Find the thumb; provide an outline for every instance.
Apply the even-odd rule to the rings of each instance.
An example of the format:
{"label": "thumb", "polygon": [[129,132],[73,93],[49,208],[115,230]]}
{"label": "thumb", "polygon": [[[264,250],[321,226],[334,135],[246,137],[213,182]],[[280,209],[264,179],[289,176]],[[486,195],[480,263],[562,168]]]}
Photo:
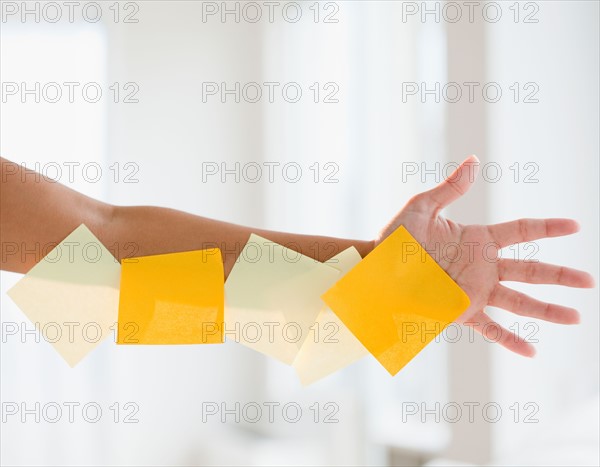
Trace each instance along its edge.
{"label": "thumb", "polygon": [[423,193],[420,198],[426,207],[436,213],[455,201],[467,192],[474,183],[479,169],[479,160],[475,155],[471,155],[462,162],[451,175],[434,188]]}

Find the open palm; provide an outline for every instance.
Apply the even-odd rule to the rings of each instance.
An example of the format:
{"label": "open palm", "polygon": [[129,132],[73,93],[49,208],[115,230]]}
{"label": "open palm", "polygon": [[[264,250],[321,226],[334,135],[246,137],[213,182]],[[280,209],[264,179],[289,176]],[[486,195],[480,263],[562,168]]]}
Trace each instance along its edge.
{"label": "open palm", "polygon": [[588,273],[565,267],[531,261],[498,258],[499,249],[518,243],[571,234],[579,230],[578,223],[569,219],[523,219],[495,225],[464,225],[456,223],[439,215],[442,209],[466,193],[475,180],[479,162],[475,156],[469,156],[450,177],[433,189],[414,196],[381,233],[375,244],[378,244],[402,224],[462,289],[468,294],[471,304],[458,321],[472,327],[479,332],[492,335],[493,339],[512,351],[525,356],[534,356],[535,348],[522,338],[505,329],[491,319],[484,311],[487,305],[503,308],[516,314],[562,324],[575,324],[579,322],[579,315],[576,309],[540,301],[502,285],[501,281],[516,281],[537,284],[553,284],[574,287],[594,287],[594,280]]}

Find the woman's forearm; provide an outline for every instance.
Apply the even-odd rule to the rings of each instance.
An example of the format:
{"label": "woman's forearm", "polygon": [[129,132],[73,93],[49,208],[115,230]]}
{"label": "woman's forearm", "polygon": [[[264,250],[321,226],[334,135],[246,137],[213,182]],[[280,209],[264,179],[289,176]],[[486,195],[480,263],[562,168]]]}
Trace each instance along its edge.
{"label": "woman's forearm", "polygon": [[107,248],[120,260],[127,257],[159,254],[216,247],[221,249],[226,277],[230,271],[252,232],[320,261],[325,261],[344,249],[354,245],[363,257],[373,248],[374,242],[277,232],[251,228],[206,218],[167,208],[138,206],[134,207],[111,206],[83,195],[60,184],[43,178],[34,172],[2,159],[2,176],[0,194],[0,233],[2,245],[2,269],[17,272],[25,273],[41,259],[48,246],[60,242],[81,223],[85,223]]}
{"label": "woman's forearm", "polygon": [[354,245],[363,257],[373,248],[373,242],[279,232],[252,228],[202,217],[171,209],[152,207],[138,206],[134,207],[112,207],[110,220],[100,232],[100,238],[120,260],[129,256],[140,256],[218,247],[223,257],[225,274],[227,276],[249,238],[250,234],[254,233],[320,261],[325,261],[346,248]]}

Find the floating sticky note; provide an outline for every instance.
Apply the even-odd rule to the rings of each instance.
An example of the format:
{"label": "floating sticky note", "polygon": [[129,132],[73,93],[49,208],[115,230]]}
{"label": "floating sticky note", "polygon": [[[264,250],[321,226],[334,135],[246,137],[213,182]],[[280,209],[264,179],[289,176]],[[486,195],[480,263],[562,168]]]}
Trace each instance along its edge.
{"label": "floating sticky note", "polygon": [[86,226],[82,224],[53,249],[16,284],[7,293],[28,318],[39,328],[45,341],[50,342],[70,366],[74,366],[106,337],[112,334],[111,329],[116,323],[119,297],[119,287],[120,265],[110,252],[105,248]]}
{"label": "floating sticky note", "polygon": [[207,249],[185,252],[147,256],[122,260],[121,289],[119,307],[117,344],[202,344],[223,342],[224,284],[224,274],[220,249]]}
{"label": "floating sticky note", "polygon": [[387,238],[329,290],[323,295],[323,299],[352,332],[393,376],[399,371],[449,324],[469,307],[469,299],[466,294],[427,253],[402,225]]}
{"label": "floating sticky note", "polygon": [[310,330],[323,306],[320,296],[339,278],[339,271],[332,267],[254,234],[252,234],[237,260],[225,284],[226,307],[225,318],[225,326],[227,336],[248,347],[277,359],[287,364],[292,364],[303,342],[309,337]]}
{"label": "floating sticky note", "polygon": [[[305,341],[293,363],[295,369],[303,385],[311,384],[316,381],[347,366],[368,354],[367,350],[326,304],[321,311],[312,327],[313,332]],[[345,274],[363,259],[355,248],[351,247],[343,251],[325,263],[339,270],[341,274]]]}

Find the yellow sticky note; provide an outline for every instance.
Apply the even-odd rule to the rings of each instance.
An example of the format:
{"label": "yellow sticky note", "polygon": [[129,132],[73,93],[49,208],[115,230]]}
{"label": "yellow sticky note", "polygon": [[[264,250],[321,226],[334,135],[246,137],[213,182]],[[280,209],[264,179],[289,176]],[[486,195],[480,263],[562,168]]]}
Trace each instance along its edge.
{"label": "yellow sticky note", "polygon": [[[305,341],[293,363],[295,369],[303,385],[308,385],[351,364],[368,354],[367,350],[329,307],[324,306],[312,327],[313,331]],[[360,262],[362,258],[355,248],[351,247],[343,251],[325,263],[339,270],[341,274],[345,274]]]}
{"label": "yellow sticky note", "polygon": [[44,340],[51,343],[69,365],[73,367],[105,338],[112,334],[111,329],[116,323],[119,297],[119,287],[120,265],[110,252],[105,248],[86,226],[82,224],[53,249],[39,262],[14,286],[7,293],[28,318],[38,327]]}
{"label": "yellow sticky note", "polygon": [[224,307],[224,275],[221,254],[219,248],[193,251],[140,257],[127,259],[122,261],[121,290],[119,308],[118,344],[192,344],[223,343],[222,331]]}
{"label": "yellow sticky note", "polygon": [[254,234],[252,234],[237,260],[225,284],[226,309],[225,314],[225,330],[227,337],[248,347],[277,359],[287,364],[292,364],[303,342],[309,337],[310,329],[323,306],[320,296],[338,279],[339,271],[332,267]]}
{"label": "yellow sticky note", "polygon": [[467,309],[470,303],[467,295],[446,273],[402,225],[386,239],[323,295],[323,299],[352,332],[393,376],[399,371],[449,324]]}

